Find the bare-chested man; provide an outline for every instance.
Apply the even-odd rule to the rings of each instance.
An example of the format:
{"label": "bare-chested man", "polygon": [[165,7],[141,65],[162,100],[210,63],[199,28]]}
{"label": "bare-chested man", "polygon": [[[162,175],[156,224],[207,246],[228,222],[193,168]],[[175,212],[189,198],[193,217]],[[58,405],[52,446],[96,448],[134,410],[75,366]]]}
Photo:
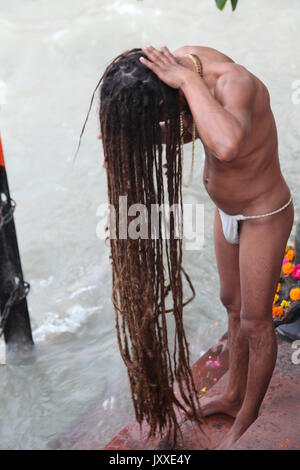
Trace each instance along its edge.
{"label": "bare-chested man", "polygon": [[[148,59],[139,59],[166,84],[178,89],[187,102],[195,122],[198,134],[204,146],[206,155],[203,182],[210,196],[216,205],[214,230],[215,248],[220,281],[220,298],[228,312],[230,365],[228,385],[223,394],[203,401],[202,408],[205,415],[224,413],[235,417],[234,425],[218,448],[229,449],[234,444],[258,416],[259,409],[269,384],[276,361],[277,345],[272,318],[272,304],[280,274],[286,244],[293,224],[294,210],[290,191],[281,173],[278,155],[277,133],[267,88],[257,77],[225,55],[211,48],[196,46],[185,46],[172,53],[165,46],[159,50],[147,45],[143,50]],[[203,66],[203,77],[197,75],[192,59],[185,54],[191,54]]]}

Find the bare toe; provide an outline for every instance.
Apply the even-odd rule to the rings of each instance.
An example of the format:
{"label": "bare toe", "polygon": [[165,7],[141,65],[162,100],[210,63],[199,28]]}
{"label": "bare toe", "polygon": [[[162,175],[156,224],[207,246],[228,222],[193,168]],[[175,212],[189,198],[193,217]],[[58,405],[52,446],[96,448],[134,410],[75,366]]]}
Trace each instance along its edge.
{"label": "bare toe", "polygon": [[203,415],[204,416],[209,416],[215,414],[225,414],[235,418],[241,406],[240,400],[232,400],[224,395],[215,395],[217,396],[205,397],[200,399],[200,403]]}

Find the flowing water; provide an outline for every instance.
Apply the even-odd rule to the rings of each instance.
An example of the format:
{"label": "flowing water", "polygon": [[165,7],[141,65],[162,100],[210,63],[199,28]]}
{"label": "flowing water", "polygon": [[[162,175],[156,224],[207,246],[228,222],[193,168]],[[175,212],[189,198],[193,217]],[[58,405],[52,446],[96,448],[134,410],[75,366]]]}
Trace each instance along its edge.
{"label": "flowing water", "polygon": [[[120,358],[115,335],[113,313],[110,297],[111,279],[108,247],[96,235],[98,205],[107,201],[101,144],[97,139],[97,102],[93,109],[77,162],[73,169],[72,160],[92,92],[105,66],[121,51],[150,43],[157,46],[167,44],[172,51],[184,44],[208,45],[221,50],[262,78],[270,90],[272,105],[278,126],[282,170],[293,191],[296,219],[300,209],[299,180],[300,133],[299,129],[300,107],[293,93],[300,76],[300,6],[298,0],[241,0],[234,14],[228,6],[222,13],[217,10],[213,0],[192,1],[154,0],[26,0],[0,0],[0,79],[7,85],[6,102],[0,109],[0,123],[11,193],[18,204],[15,218],[25,278],[32,284],[28,299],[36,348],[33,356],[0,367],[0,449],[31,449],[44,448],[69,430],[85,414],[97,409],[97,437],[100,449],[133,415],[126,370]],[[185,265],[192,278],[197,293],[196,300],[185,309],[185,325],[193,362],[226,330],[226,314],[218,300],[218,279],[212,241],[213,204],[202,186],[203,153],[201,145],[197,142],[195,171],[192,186],[184,190],[185,201],[205,204],[205,240],[203,251],[185,251]],[[187,173],[190,151],[187,146],[185,158]]]}

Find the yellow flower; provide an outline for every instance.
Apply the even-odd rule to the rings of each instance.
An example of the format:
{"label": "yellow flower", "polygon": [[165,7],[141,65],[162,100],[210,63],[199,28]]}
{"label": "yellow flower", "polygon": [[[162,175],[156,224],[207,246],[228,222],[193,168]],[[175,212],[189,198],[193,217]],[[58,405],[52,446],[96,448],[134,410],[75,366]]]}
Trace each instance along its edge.
{"label": "yellow flower", "polygon": [[281,288],[281,283],[279,282],[277,286],[276,292],[279,293]]}
{"label": "yellow flower", "polygon": [[292,301],[296,301],[300,300],[300,288],[294,288],[290,290],[290,297]]}
{"label": "yellow flower", "polygon": [[280,304],[281,307],[286,308],[290,306],[290,301],[284,300],[283,300],[282,301]]}
{"label": "yellow flower", "polygon": [[279,295],[277,294],[275,294],[273,302],[273,305],[278,301],[279,297]]}
{"label": "yellow flower", "polygon": [[292,249],[291,249],[286,253],[286,257],[288,261],[292,261],[295,257],[295,251]]}
{"label": "yellow flower", "polygon": [[289,275],[293,272],[294,268],[294,264],[289,262],[287,263],[282,266],[282,270],[285,275]]}
{"label": "yellow flower", "polygon": [[273,307],[272,311],[273,317],[274,318],[281,318],[283,314],[283,308],[280,306],[276,306],[278,307]]}

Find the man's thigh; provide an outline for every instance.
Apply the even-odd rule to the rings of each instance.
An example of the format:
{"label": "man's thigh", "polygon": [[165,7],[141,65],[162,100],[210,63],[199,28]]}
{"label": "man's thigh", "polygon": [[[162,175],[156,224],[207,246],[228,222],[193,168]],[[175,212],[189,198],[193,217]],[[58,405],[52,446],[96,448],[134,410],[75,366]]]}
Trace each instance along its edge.
{"label": "man's thigh", "polygon": [[219,213],[216,207],[215,211],[214,226],[214,242],[217,264],[220,280],[220,296],[223,303],[228,306],[235,304],[236,308],[240,309],[240,284],[239,261],[239,245],[233,245],[227,242],[224,236],[222,225]]}
{"label": "man's thigh", "polygon": [[240,255],[239,260],[241,289],[242,311],[242,318],[257,320],[262,320],[271,315],[274,296],[276,291],[276,287],[280,277],[282,264],[286,245],[292,228],[294,215],[293,203],[287,209],[278,214],[260,219],[248,220],[242,221],[240,237]]}

